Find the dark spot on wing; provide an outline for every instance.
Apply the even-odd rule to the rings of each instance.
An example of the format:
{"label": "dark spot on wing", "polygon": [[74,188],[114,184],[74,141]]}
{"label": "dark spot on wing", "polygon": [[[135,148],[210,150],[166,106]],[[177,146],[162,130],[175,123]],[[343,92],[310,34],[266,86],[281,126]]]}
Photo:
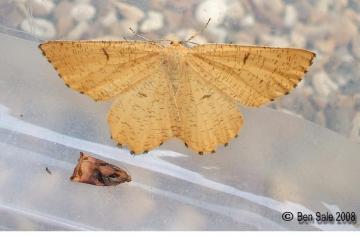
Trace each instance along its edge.
{"label": "dark spot on wing", "polygon": [[211,95],[212,94],[205,94],[207,95],[203,95],[201,99],[209,98]]}
{"label": "dark spot on wing", "polygon": [[102,48],[102,50],[104,54],[106,56],[107,62],[109,59],[109,55],[105,48]]}
{"label": "dark spot on wing", "polygon": [[250,53],[247,52],[245,55],[244,59],[243,60],[243,64],[246,64],[246,60],[247,61],[250,54]]}

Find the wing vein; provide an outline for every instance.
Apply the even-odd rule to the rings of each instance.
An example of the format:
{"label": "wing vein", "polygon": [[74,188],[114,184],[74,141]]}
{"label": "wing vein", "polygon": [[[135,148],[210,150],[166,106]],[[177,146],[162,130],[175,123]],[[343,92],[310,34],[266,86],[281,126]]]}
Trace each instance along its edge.
{"label": "wing vein", "polygon": [[[255,88],[249,84],[246,80],[241,80],[243,79],[238,80],[237,78],[232,75],[234,74],[239,76],[240,75],[231,68],[231,67],[224,65],[221,64],[217,62],[209,60],[209,61],[206,59],[200,56],[194,56],[197,58],[208,64],[210,67],[213,66],[217,68],[219,70],[237,81],[242,83],[246,85],[247,87],[256,92],[258,96],[263,98],[266,99],[268,98],[264,96],[263,95],[263,94]],[[222,67],[224,67],[228,70],[233,73],[231,74],[223,69]],[[197,66],[203,69],[200,65],[197,64]],[[209,74],[210,76],[214,78],[215,77],[211,74]],[[229,89],[231,88],[229,87],[228,87]],[[253,75],[252,72],[251,74]],[[220,79],[219,81],[221,81]],[[215,79],[216,81],[216,78]]]}

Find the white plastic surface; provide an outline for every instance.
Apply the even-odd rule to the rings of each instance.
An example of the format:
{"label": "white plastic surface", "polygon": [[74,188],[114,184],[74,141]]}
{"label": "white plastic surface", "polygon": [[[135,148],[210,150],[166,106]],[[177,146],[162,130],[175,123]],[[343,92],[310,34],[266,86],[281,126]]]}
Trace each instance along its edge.
{"label": "white plastic surface", "polygon": [[[96,103],[87,97],[67,88],[37,47],[38,43],[0,34],[0,221],[0,229],[35,230],[100,230],[302,230],[306,229],[339,230],[356,230],[360,225],[318,224],[299,224],[295,221],[285,222],[280,216],[284,211],[312,213],[318,211],[324,212],[353,211],[360,215],[360,190],[357,182],[360,177],[360,146],[328,130],[296,117],[266,108],[254,109],[241,108],[245,118],[245,124],[236,140],[231,141],[228,147],[222,148],[214,155],[199,156],[186,149],[178,140],[166,142],[162,147],[147,154],[134,157],[125,149],[120,149],[111,141],[106,121],[107,113],[111,102]],[[69,178],[79,156],[79,150],[127,169],[133,178],[132,182],[113,187],[99,187],[70,182]],[[46,166],[52,171],[51,175],[45,171]]]}

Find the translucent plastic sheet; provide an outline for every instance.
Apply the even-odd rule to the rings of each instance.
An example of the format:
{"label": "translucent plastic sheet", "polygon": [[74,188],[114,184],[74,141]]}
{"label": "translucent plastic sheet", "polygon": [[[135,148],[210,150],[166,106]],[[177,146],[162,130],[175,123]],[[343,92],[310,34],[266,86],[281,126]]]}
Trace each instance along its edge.
{"label": "translucent plastic sheet", "polygon": [[[266,108],[254,109],[241,108],[245,118],[245,124],[237,139],[230,142],[229,147],[219,149],[216,154],[202,157],[189,152],[177,139],[166,143],[162,147],[147,154],[134,157],[125,149],[118,149],[110,138],[106,117],[110,102],[98,103],[67,88],[51,66],[41,54],[35,42],[0,34],[0,191],[0,229],[38,230],[70,229],[141,230],[302,230],[306,229],[339,230],[356,230],[360,225],[338,224],[300,224],[295,220],[286,222],[282,218],[283,213],[300,211],[304,213],[350,211],[360,214],[360,190],[356,187],[360,176],[360,146],[328,130],[296,117]],[[98,187],[71,182],[69,178],[79,156],[79,150],[127,169],[133,178],[132,182],[113,187]],[[45,171],[46,166],[52,171],[51,175]]]}

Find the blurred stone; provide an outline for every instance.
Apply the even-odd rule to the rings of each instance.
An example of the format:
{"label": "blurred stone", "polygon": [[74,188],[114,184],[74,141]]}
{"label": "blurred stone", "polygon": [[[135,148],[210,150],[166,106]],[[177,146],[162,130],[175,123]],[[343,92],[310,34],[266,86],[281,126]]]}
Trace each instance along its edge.
{"label": "blurred stone", "polygon": [[311,15],[314,9],[313,4],[308,1],[293,1],[293,5],[296,9],[298,14],[298,18],[299,22],[297,23],[303,23],[310,22],[309,20],[311,19]]}
{"label": "blurred stone", "polygon": [[113,1],[113,3],[116,7],[121,15],[125,18],[133,22],[138,22],[143,19],[145,15],[143,11],[135,6],[123,2],[117,1]]}
{"label": "blurred stone", "polygon": [[50,14],[53,10],[55,6],[55,4],[50,0],[30,0],[29,3],[31,6],[33,14],[33,16],[46,16]]}
{"label": "blurred stone", "polygon": [[360,25],[360,14],[353,9],[349,8],[345,8],[344,11],[344,17],[349,19],[356,25]]}
{"label": "blurred stone", "polygon": [[63,16],[68,15],[72,8],[73,4],[68,1],[61,1],[56,7],[54,11],[54,13],[56,20],[57,31],[57,35],[61,37],[68,33],[74,26],[74,19],[71,17],[65,17]]}
{"label": "blurred stone", "polygon": [[67,36],[68,38],[73,40],[77,39],[81,39],[82,35],[89,29],[89,23],[85,22],[87,21],[83,21],[81,22],[80,22],[69,32]]}
{"label": "blurred stone", "polygon": [[219,25],[224,22],[223,21],[226,15],[228,8],[226,1],[220,0],[205,0],[197,7],[195,15],[198,22],[206,22],[210,17],[211,19],[211,26],[215,26]]}
{"label": "blurred stone", "polygon": [[266,35],[261,35],[260,38],[262,44],[267,45],[274,47],[287,47],[289,46],[289,42],[287,38],[279,36],[275,36],[264,34]]}
{"label": "blurred stone", "polygon": [[282,28],[284,26],[283,15],[285,4],[280,0],[267,1],[259,0],[252,0],[254,1],[250,1],[255,15],[255,18],[262,22],[263,22],[268,25],[271,25],[273,28],[278,29]]}
{"label": "blurred stone", "polygon": [[[206,30],[209,32],[215,36],[216,36],[216,42],[224,42],[227,35],[227,31],[224,28],[220,27],[210,27]],[[213,43],[215,43],[214,41]]]}
{"label": "blurred stone", "polygon": [[84,4],[79,4],[74,6],[71,11],[71,15],[73,18],[74,19],[79,22],[84,21],[88,21],[92,19],[95,15],[96,14],[96,10],[95,7],[89,4],[83,3]]}
{"label": "blurred stone", "polygon": [[316,73],[313,78],[312,82],[314,86],[317,93],[321,96],[325,98],[331,93],[337,90],[338,90],[338,86],[330,79],[326,72],[322,71],[317,73]]}
{"label": "blurred stone", "polygon": [[309,97],[313,95],[314,94],[314,90],[313,87],[312,87],[307,84],[303,83],[299,83],[298,89],[300,87],[301,87],[301,91],[302,93],[305,97]]}
{"label": "blurred stone", "polygon": [[335,40],[333,38],[329,38],[329,39],[320,40],[315,43],[316,48],[319,49],[325,53],[330,53],[334,51],[336,44]]}
{"label": "blurred stone", "polygon": [[49,39],[54,37],[56,33],[54,25],[49,21],[44,19],[38,18],[33,18],[29,19],[26,19],[22,22],[21,27],[21,29],[32,34],[33,34],[38,37],[45,39]]}
{"label": "blurred stone", "polygon": [[355,35],[357,35],[358,31],[358,26],[356,26],[353,22],[346,18],[339,18],[341,19],[336,18],[336,23],[333,27],[334,37],[336,41],[337,45],[344,45],[348,44]]}
{"label": "blurred stone", "polygon": [[250,44],[255,44],[255,37],[252,35],[245,33],[237,33],[234,38],[235,38],[234,42],[233,43]]}
{"label": "blurred stone", "polygon": [[239,21],[243,19],[245,12],[244,8],[243,7],[241,1],[231,0],[227,2],[228,6],[227,5],[226,17],[233,21]]}
{"label": "blurred stone", "polygon": [[117,16],[115,11],[110,11],[102,18],[101,23],[102,25],[106,27],[111,27],[118,21]]}
{"label": "blurred stone", "polygon": [[329,6],[330,8],[331,1],[325,0],[317,0],[315,6],[316,10],[317,10],[321,12],[328,12]]}
{"label": "blurred stone", "polygon": [[276,14],[280,15],[284,10],[285,6],[283,2],[284,1],[278,0],[267,1],[259,0],[253,0],[253,1],[257,7],[261,8],[264,10],[266,10],[274,14]]}
{"label": "blurred stone", "polygon": [[307,41],[306,38],[303,33],[300,32],[296,30],[293,30],[291,33],[290,37],[291,45],[298,48],[305,48],[306,46]]}
{"label": "blurred stone", "polygon": [[16,28],[19,24],[20,26],[21,22],[25,19],[25,14],[14,4],[8,1],[0,1],[0,23],[6,26],[12,28]]}
{"label": "blurred stone", "polygon": [[246,27],[253,26],[255,24],[255,20],[253,16],[254,15],[249,14],[247,15],[241,20],[241,24],[244,26],[248,26]]}
{"label": "blurred stone", "polygon": [[360,34],[357,35],[353,38],[351,42],[352,50],[353,55],[358,59],[360,59]]}
{"label": "blurred stone", "polygon": [[141,25],[140,27],[140,31],[145,33],[148,32],[158,30],[162,28],[164,23],[163,15],[161,13],[153,11],[149,11],[148,14],[148,16]]}
{"label": "blurred stone", "polygon": [[187,28],[188,26],[190,27],[194,27],[194,26],[193,22],[186,21],[186,20],[184,22],[184,19],[190,19],[193,18],[192,13],[193,12],[185,11],[179,12],[175,12],[171,10],[166,10],[162,11],[163,14],[165,19],[171,19],[171,21],[166,21],[167,25],[168,28],[173,29],[178,29],[182,27]]}
{"label": "blurred stone", "polygon": [[294,26],[298,20],[298,15],[296,9],[291,5],[287,5],[285,8],[285,14],[284,18],[285,26],[290,27]]}

